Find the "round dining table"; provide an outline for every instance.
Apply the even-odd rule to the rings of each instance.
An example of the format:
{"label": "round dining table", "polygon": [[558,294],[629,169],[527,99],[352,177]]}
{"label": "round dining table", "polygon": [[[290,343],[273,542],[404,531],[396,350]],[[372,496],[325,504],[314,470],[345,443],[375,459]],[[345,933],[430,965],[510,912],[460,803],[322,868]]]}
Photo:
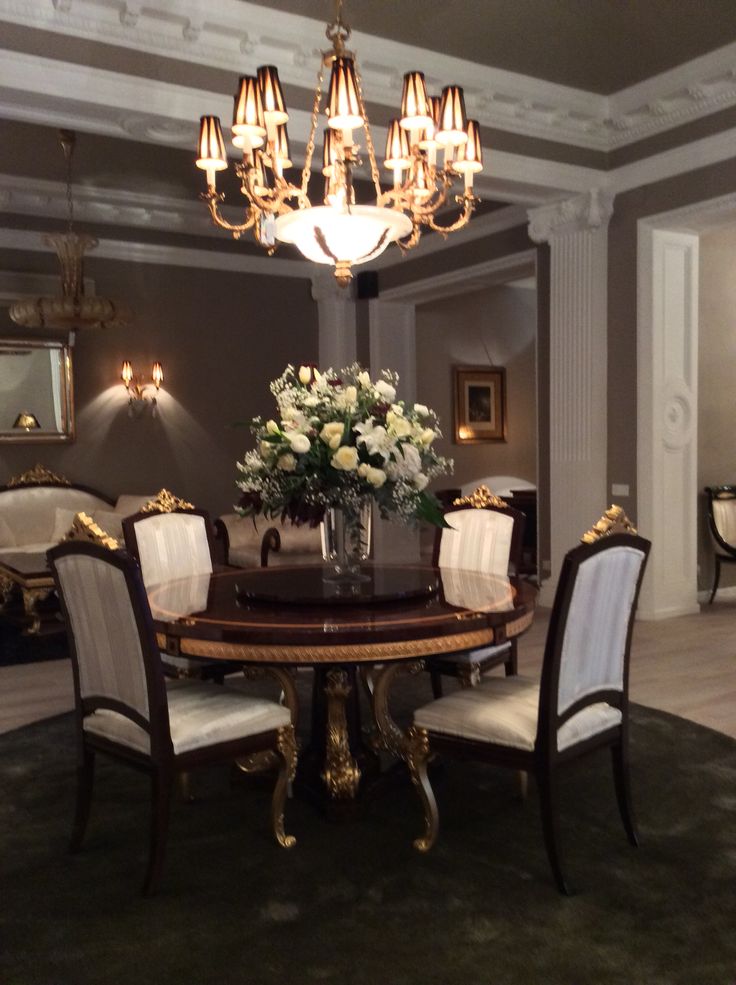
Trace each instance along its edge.
{"label": "round dining table", "polygon": [[[453,654],[486,648],[521,635],[532,623],[537,589],[525,580],[416,564],[363,566],[360,581],[346,582],[333,579],[330,567],[304,565],[240,569],[228,568],[148,587],[148,595],[160,648],[171,655],[241,663],[247,676],[267,672],[279,680],[296,726],[298,704],[294,670],[305,666],[314,670],[310,740],[300,755],[298,786],[329,809],[350,807],[377,766],[379,748],[405,760],[411,755],[408,736],[392,718],[389,707],[389,692],[397,675],[416,672]],[[370,743],[361,730],[358,688],[359,671],[370,699],[373,721]]]}

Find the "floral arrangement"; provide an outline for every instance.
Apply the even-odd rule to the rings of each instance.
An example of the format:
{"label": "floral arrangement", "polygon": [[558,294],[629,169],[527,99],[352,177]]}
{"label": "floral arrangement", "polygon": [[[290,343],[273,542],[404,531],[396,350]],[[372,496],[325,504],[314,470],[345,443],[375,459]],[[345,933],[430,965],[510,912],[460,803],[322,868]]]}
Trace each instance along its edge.
{"label": "floral arrangement", "polygon": [[242,515],[262,514],[317,526],[328,508],[339,507],[345,514],[357,515],[367,496],[374,500],[383,518],[395,516],[406,522],[425,521],[444,526],[440,503],[425,487],[435,476],[452,471],[452,462],[435,453],[432,445],[441,434],[436,415],[427,406],[397,400],[398,374],[384,369],[376,382],[357,363],[338,372],[331,369],[321,372],[313,366],[289,367],[269,386],[278,406],[278,420],[255,418],[250,425],[258,446],[245,454],[237,484],[242,493],[238,509]]}

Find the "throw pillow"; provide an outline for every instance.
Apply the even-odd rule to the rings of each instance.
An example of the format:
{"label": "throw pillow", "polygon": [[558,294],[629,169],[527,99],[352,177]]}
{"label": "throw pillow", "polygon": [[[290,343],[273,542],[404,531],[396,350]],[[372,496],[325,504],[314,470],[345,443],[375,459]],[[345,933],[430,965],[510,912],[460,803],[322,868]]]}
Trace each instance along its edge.
{"label": "throw pillow", "polygon": [[114,511],[124,517],[130,516],[140,511],[145,504],[155,498],[156,494],[149,495],[143,495],[123,494],[118,497]]}
{"label": "throw pillow", "polygon": [[106,534],[122,543],[123,539],[122,521],[123,515],[116,512],[96,510],[92,515],[95,522]]}
{"label": "throw pillow", "polygon": [[77,510],[58,507],[55,510],[55,518],[53,531],[51,537],[51,541],[55,543],[59,543],[66,537],[69,532],[75,517]]}

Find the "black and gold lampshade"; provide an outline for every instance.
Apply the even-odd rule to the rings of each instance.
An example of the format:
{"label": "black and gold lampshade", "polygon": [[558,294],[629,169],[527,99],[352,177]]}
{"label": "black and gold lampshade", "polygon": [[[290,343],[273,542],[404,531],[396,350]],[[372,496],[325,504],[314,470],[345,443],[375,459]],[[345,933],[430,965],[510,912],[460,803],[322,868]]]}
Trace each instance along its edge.
{"label": "black and gold lampshade", "polygon": [[401,106],[401,115],[400,124],[402,128],[409,130],[422,130],[433,125],[433,119],[431,113],[427,94],[424,74],[419,71],[411,71],[404,75]]}
{"label": "black and gold lampshade", "polygon": [[471,119],[467,124],[467,142],[459,147],[457,158],[453,164],[454,170],[461,173],[476,173],[482,170],[483,164],[479,122]]}
{"label": "black and gold lampshade", "polygon": [[364,120],[360,108],[354,62],[352,58],[344,56],[334,58],[327,99],[327,112],[329,127],[338,130],[351,130],[363,125]]}
{"label": "black and gold lampshade", "polygon": [[240,78],[238,91],[234,99],[234,106],[232,128],[234,145],[248,151],[263,146],[266,134],[266,129],[261,94],[257,78],[253,76],[244,76]]}
{"label": "black and gold lampshade", "polygon": [[208,172],[213,172],[227,169],[227,161],[223,136],[220,121],[217,116],[201,116],[200,121],[200,130],[198,146],[198,156],[196,162],[197,167]]}
{"label": "black and gold lampshade", "polygon": [[407,135],[397,119],[392,119],[388,126],[384,166],[389,169],[407,169],[410,164],[410,155]]}
{"label": "black and gold lampshade", "polygon": [[285,102],[280,82],[277,67],[270,65],[257,68],[257,80],[260,91],[265,122],[277,126],[288,122],[289,117],[285,107]]}
{"label": "black and gold lampshade", "polygon": [[435,138],[440,145],[447,147],[456,147],[467,142],[467,119],[464,101],[464,95],[462,87],[454,85],[444,87],[442,91],[440,111],[440,121]]}

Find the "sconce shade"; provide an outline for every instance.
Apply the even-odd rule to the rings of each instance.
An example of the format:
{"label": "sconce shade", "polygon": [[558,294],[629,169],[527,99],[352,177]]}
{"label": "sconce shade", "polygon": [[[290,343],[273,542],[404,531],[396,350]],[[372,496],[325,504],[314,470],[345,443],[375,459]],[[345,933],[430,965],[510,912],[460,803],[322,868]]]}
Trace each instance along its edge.
{"label": "sconce shade", "polygon": [[257,78],[253,76],[242,76],[239,81],[239,88],[234,100],[233,122],[232,124],[233,142],[236,146],[250,150],[262,146],[266,134],[266,130],[261,95]]}
{"label": "sconce shade", "polygon": [[468,141],[460,146],[457,158],[453,164],[454,170],[461,173],[468,172],[481,172],[483,165],[479,123],[475,120],[468,120],[467,129]]}
{"label": "sconce shade", "polygon": [[412,71],[404,74],[401,108],[401,115],[400,126],[405,129],[424,129],[434,123],[431,115],[426,88],[424,73],[417,71]]}
{"label": "sconce shade", "polygon": [[34,430],[40,428],[40,423],[34,414],[28,411],[21,411],[18,415],[13,425],[13,428],[28,431]]}
{"label": "sconce shade", "polygon": [[388,130],[384,166],[389,169],[405,169],[409,167],[410,161],[408,141],[406,131],[402,129],[397,119],[391,119]]}
{"label": "sconce shade", "polygon": [[323,164],[322,173],[326,176],[331,176],[334,172],[334,165],[338,155],[338,142],[335,131],[328,127],[324,130],[323,153]]}
{"label": "sconce shade", "polygon": [[265,121],[274,125],[285,124],[289,118],[285,108],[285,102],[278,74],[278,69],[274,66],[268,65],[257,68],[257,80],[261,96],[263,112]]}
{"label": "sconce shade", "polygon": [[196,166],[203,170],[219,171],[227,168],[227,162],[224,143],[220,121],[217,116],[201,116],[200,121],[200,132],[198,146],[198,157],[196,161]]}
{"label": "sconce shade", "polygon": [[364,121],[360,108],[353,58],[345,56],[339,56],[334,59],[328,92],[326,112],[329,126],[334,129],[349,130],[362,126]]}
{"label": "sconce shade", "polygon": [[281,124],[276,126],[276,131],[273,144],[273,154],[274,160],[280,164],[281,168],[287,168],[292,166],[292,161],[290,155],[290,148],[286,124]]}
{"label": "sconce shade", "polygon": [[131,361],[126,360],[122,362],[121,378],[127,388],[130,384],[133,378],[133,373]]}
{"label": "sconce shade", "polygon": [[162,365],[159,361],[153,363],[151,378],[157,390],[159,389],[164,380],[164,375]]}
{"label": "sconce shade", "polygon": [[467,119],[465,109],[463,89],[459,86],[449,85],[442,90],[440,113],[440,125],[434,136],[438,143],[444,146],[459,146],[467,141]]}
{"label": "sconce shade", "polygon": [[431,198],[432,194],[432,181],[427,161],[422,156],[417,159],[413,175],[413,197],[415,202],[419,205],[423,204]]}
{"label": "sconce shade", "polygon": [[437,148],[439,145],[435,137],[437,129],[439,128],[441,103],[441,97],[437,96],[432,96],[428,98],[429,114],[432,118],[432,123],[425,128],[424,136],[419,145],[421,149]]}

